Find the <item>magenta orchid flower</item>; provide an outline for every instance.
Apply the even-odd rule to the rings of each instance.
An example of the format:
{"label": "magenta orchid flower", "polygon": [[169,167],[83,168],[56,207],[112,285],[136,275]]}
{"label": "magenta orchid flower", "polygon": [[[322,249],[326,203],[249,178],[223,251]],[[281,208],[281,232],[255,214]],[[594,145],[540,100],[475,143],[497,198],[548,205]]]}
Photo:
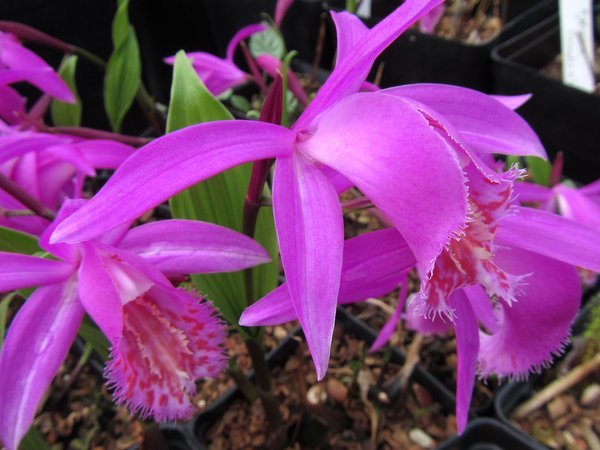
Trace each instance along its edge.
{"label": "magenta orchid flower", "polygon": [[15,90],[8,86],[0,85],[0,119],[10,125],[15,125],[19,123],[20,119],[25,113],[26,99],[19,94]]}
{"label": "magenta orchid flower", "polygon": [[[457,382],[457,425],[460,433],[466,425],[476,370],[483,377],[493,374],[519,378],[546,365],[554,354],[560,353],[567,339],[581,299],[581,288],[574,265],[597,271],[600,267],[600,233],[570,220],[542,211],[515,206],[513,183],[518,170],[501,175],[502,182],[493,185],[471,163],[466,169],[469,179],[470,221],[462,233],[449,243],[436,260],[432,276],[424,281],[421,292],[409,303],[407,319],[412,328],[425,333],[438,333],[454,326],[457,336],[458,367]],[[398,255],[398,249],[402,247],[396,230],[391,229],[363,235],[347,242],[338,303],[344,304],[391,291],[415,262],[411,254]],[[283,285],[247,309],[242,316],[241,323],[246,326],[275,325],[297,318],[289,289]],[[403,286],[398,307],[373,344],[373,349],[380,348],[389,340],[401,316],[406,296],[406,282]],[[389,284],[379,282],[376,276],[385,277],[393,273]],[[351,263],[355,259],[361,261],[361,255],[364,259],[362,266]],[[356,295],[352,295],[357,283],[362,287]]]}
{"label": "magenta orchid flower", "polygon": [[[65,221],[53,235],[54,242],[75,242],[87,239],[128,221],[185,188],[237,164],[260,159],[277,158],[273,184],[273,205],[282,261],[294,309],[304,330],[319,378],[324,376],[328,361],[343,261],[343,231],[341,210],[336,190],[342,187],[332,181],[338,173],[360,189],[382,212],[402,235],[415,256],[417,268],[423,280],[429,280],[436,258],[467,225],[470,210],[464,166],[470,161],[494,184],[501,183],[499,176],[488,168],[478,154],[500,153],[546,155],[537,137],[521,118],[499,100],[471,90],[444,85],[416,85],[370,93],[357,93],[365,79],[376,56],[406,28],[439,2],[411,0],[369,31],[354,16],[344,13],[333,15],[338,31],[338,59],[335,70],[291,130],[271,124],[245,121],[200,124],[165,136],[144,147],[126,162],[88,206]],[[155,191],[141,189],[144,179],[153,178],[160,187]],[[130,198],[136,198],[135,205],[126,209],[118,205]]]}
{"label": "magenta orchid flower", "polygon": [[106,376],[117,402],[127,405],[131,411],[163,421],[189,418],[194,409],[189,399],[196,391],[194,381],[199,378],[216,376],[226,366],[223,348],[224,328],[211,304],[185,290],[174,288],[167,278],[184,274],[223,272],[245,269],[268,261],[270,257],[261,246],[246,236],[219,226],[198,221],[170,220],[150,223],[128,230],[123,227],[94,240],[74,245],[48,243],[48,238],[58,224],[81,206],[82,200],[66,201],[57,219],[40,239],[40,246],[57,259],[46,259],[28,255],[0,252],[0,288],[3,292],[41,285],[30,297],[13,320],[0,356],[0,435],[7,450],[16,450],[19,442],[28,429],[44,393],[67,353],[86,311],[111,342],[111,358],[106,369]]}
{"label": "magenta orchid flower", "polygon": [[[342,47],[348,49],[338,60],[335,70],[291,130],[273,124],[247,121],[224,121],[195,125],[158,139],[141,149],[124,163],[103,189],[88,205],[61,224],[52,237],[54,242],[75,242],[85,240],[125,223],[191,185],[238,164],[269,158],[277,158],[273,184],[273,205],[282,261],[295,310],[303,327],[319,378],[324,376],[328,362],[342,267],[343,241],[343,222],[337,192],[329,177],[330,167],[352,181],[379,207],[399,230],[413,252],[422,273],[430,273],[432,263],[455,233],[465,226],[467,209],[465,178],[454,151],[445,140],[413,106],[392,96],[373,93],[357,93],[377,55],[411,24],[440,1],[409,0],[391,15],[365,34],[352,33],[355,18],[347,13],[334,14]],[[149,178],[154,180],[155,190],[141,188]]]}
{"label": "magenta orchid flower", "polygon": [[[65,198],[78,198],[82,196],[84,180],[86,176],[95,176],[97,169],[115,169],[128,157],[132,155],[135,149],[119,142],[107,140],[87,140],[65,135],[59,135],[30,131],[20,131],[6,126],[0,133],[0,171],[49,209],[57,211]],[[43,218],[31,216],[0,217],[0,225],[38,235],[50,224]],[[22,210],[26,208],[5,192],[0,191],[0,208],[7,210]]]}
{"label": "magenta orchid flower", "polygon": [[14,36],[8,33],[0,32],[0,86],[12,83],[25,81],[31,83],[45,93],[65,102],[75,102],[75,98],[69,87],[49,65],[34,53],[22,46]]}

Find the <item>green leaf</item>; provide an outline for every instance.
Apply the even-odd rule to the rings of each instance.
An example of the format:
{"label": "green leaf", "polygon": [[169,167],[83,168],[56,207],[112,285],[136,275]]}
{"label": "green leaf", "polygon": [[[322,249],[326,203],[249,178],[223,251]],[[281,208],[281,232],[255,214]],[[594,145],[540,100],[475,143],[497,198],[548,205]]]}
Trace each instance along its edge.
{"label": "green leaf", "polygon": [[9,308],[12,301],[15,297],[15,293],[12,293],[5,296],[0,301],[0,349],[2,347],[5,335]]}
{"label": "green leaf", "polygon": [[78,59],[78,55],[72,55],[65,58],[58,69],[58,73],[71,89],[76,99],[76,103],[65,103],[58,100],[53,100],[50,108],[52,120],[55,126],[80,126],[81,122],[82,106],[80,98],[77,89],[75,79],[76,68]]}
{"label": "green leaf", "polygon": [[549,162],[541,158],[534,156],[526,156],[525,159],[529,174],[530,174],[536,184],[547,186],[550,184],[551,166]]}
{"label": "green leaf", "polygon": [[50,446],[43,436],[40,431],[33,427],[31,427],[21,442],[19,448],[22,450],[51,450]]}
{"label": "green leaf", "polygon": [[27,254],[31,255],[42,250],[38,245],[38,241],[36,237],[22,232],[3,227],[0,227],[0,251]]}
{"label": "green leaf", "polygon": [[268,24],[264,23],[267,27],[264,32],[257,33],[251,36],[249,42],[249,49],[254,58],[263,54],[268,54],[274,56],[279,59],[282,59],[286,52],[285,44],[280,34],[272,27]]}
{"label": "green leaf", "polygon": [[[215,223],[238,231],[242,231],[242,221],[243,207],[252,167],[248,164],[236,167],[202,182],[172,198],[170,202],[173,217],[200,220]],[[180,50],[175,60],[171,93],[171,100],[167,122],[168,132],[194,124],[208,121],[232,119],[231,114],[206,88],[193,69],[184,52]],[[192,279],[197,290],[210,298],[221,313],[230,323],[237,324],[239,316],[246,306],[246,293],[244,272],[221,274],[193,275]],[[275,262],[258,267],[252,275],[254,299],[263,295],[276,287],[277,266]],[[257,226],[258,241],[268,250],[277,255],[277,245],[271,209],[266,209],[261,212]]]}
{"label": "green leaf", "polygon": [[78,334],[85,342],[87,344],[93,348],[103,360],[107,360],[110,353],[110,344],[105,336],[91,320],[87,316],[82,323],[78,332]]}
{"label": "green leaf", "polygon": [[134,31],[129,22],[127,9],[129,1],[125,0],[121,2],[114,19],[112,34],[114,48],[107,64],[104,82],[104,105],[113,131],[120,132],[122,122],[136,95],[141,82],[141,62],[138,42]]}
{"label": "green leaf", "polygon": [[232,95],[229,99],[230,102],[232,107],[241,112],[245,113],[249,111],[251,107],[250,102],[245,97],[238,95]]}

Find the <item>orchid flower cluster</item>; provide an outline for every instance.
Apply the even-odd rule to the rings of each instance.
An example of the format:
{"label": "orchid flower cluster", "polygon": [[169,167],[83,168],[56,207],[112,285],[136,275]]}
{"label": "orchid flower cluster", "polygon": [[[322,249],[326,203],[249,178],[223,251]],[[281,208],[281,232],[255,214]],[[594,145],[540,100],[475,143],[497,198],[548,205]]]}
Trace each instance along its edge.
{"label": "orchid flower cluster", "polygon": [[[39,254],[0,253],[0,289],[4,292],[36,287],[12,322],[0,355],[0,437],[8,450],[15,449],[32,422],[41,399],[67,353],[86,313],[106,336],[112,348],[105,375],[117,401],[134,411],[159,421],[188,419],[194,411],[191,401],[197,378],[214,377],[225,369],[224,323],[211,303],[200,294],[175,286],[184,275],[244,270],[270,261],[268,253],[250,236],[207,222],[173,219],[132,226],[139,217],[188,188],[241,164],[254,163],[251,185],[261,193],[272,163],[272,206],[285,282],[243,311],[238,324],[244,327],[273,325],[299,320],[319,379],[326,376],[337,306],[387,294],[402,285],[398,306],[372,348],[384,346],[402,317],[416,330],[435,334],[453,328],[457,339],[457,427],[464,431],[476,375],[520,378],[547,365],[565,347],[582,295],[577,268],[600,273],[600,189],[596,183],[578,190],[562,185],[542,189],[520,181],[527,173],[516,166],[499,167],[494,155],[548,157],[536,134],[515,111],[528,97],[500,97],[450,85],[419,84],[364,91],[366,79],[377,56],[412,24],[439,11],[441,0],[409,0],[370,30],[353,14],[332,12],[338,39],[336,65],[310,103],[299,80],[287,72],[288,87],[306,108],[290,128],[281,125],[283,63],[272,56],[255,57],[256,65],[274,78],[264,107],[276,108],[259,120],[224,120],[195,124],[155,139],[136,150],[123,142],[48,131],[36,106],[26,113],[24,99],[8,84],[25,81],[63,102],[74,101],[73,95],[53,69],[8,34],[0,34],[0,162],[4,191],[0,191],[1,225],[39,236]],[[243,28],[232,39],[225,59],[199,52],[187,55],[199,78],[215,96],[251,78],[262,83],[262,76],[245,74],[233,61],[238,44],[266,27],[257,23]],[[363,194],[363,201],[379,211],[387,227],[345,241],[340,194],[353,186]],[[102,190],[86,201],[83,181],[100,169],[117,169]],[[407,273],[417,273],[421,290],[407,297]],[[275,22],[280,23],[290,1],[279,1]],[[45,215],[7,214],[34,209],[40,206]]]}

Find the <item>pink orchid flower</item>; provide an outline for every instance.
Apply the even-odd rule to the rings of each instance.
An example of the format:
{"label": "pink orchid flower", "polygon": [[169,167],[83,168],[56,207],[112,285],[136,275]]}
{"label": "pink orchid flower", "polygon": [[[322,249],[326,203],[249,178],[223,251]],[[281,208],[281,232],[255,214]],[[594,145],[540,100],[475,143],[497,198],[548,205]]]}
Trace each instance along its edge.
{"label": "pink orchid flower", "polygon": [[419,22],[419,27],[420,31],[424,33],[431,34],[434,32],[436,27],[443,16],[445,9],[445,5],[441,4],[432,10],[422,18]]}
{"label": "pink orchid flower", "polygon": [[196,392],[195,379],[216,376],[226,366],[222,344],[225,331],[211,304],[185,290],[174,288],[167,278],[184,274],[224,272],[244,269],[269,261],[269,256],[261,246],[246,236],[216,225],[197,221],[171,220],[148,223],[127,231],[127,225],[91,241],[78,244],[49,244],[48,238],[58,224],[82,205],[82,200],[66,201],[56,220],[40,239],[40,246],[57,259],[0,252],[0,290],[4,292],[41,285],[29,298],[12,322],[0,358],[0,435],[7,450],[16,450],[19,442],[28,429],[45,391],[66,355],[86,311],[112,343],[111,358],[106,369],[107,382],[114,387],[115,399],[143,417],[150,416],[161,422],[189,418],[194,408],[189,398]]}
{"label": "pink orchid flower", "polygon": [[[500,153],[546,155],[530,127],[512,110],[496,99],[468,89],[439,85],[416,85],[370,93],[357,93],[378,54],[400,34],[440,1],[409,0],[371,30],[365,30],[357,17],[344,13],[333,15],[338,31],[338,60],[334,71],[291,130],[268,123],[241,121],[214,122],[192,126],[158,139],[143,148],[125,162],[103,189],[88,205],[61,224],[52,237],[54,242],[76,242],[90,238],[127,222],[187,187],[236,165],[261,159],[276,158],[273,186],[273,205],[281,256],[293,305],[304,331],[319,379],[325,375],[328,361],[343,261],[343,222],[337,191],[343,187],[332,181],[339,174],[356,186],[381,210],[403,237],[414,255],[421,278],[428,279],[438,256],[467,225],[470,208],[464,166],[471,160],[494,183],[501,183],[499,176],[487,168],[478,154]],[[156,189],[141,188],[149,177],[155,181]]]}
{"label": "pink orchid flower", "polygon": [[[346,13],[334,14],[340,37],[339,57],[335,70],[291,130],[274,124],[250,121],[225,121],[200,124],[167,135],[142,148],[126,161],[107,184],[88,205],[61,224],[52,238],[55,242],[74,242],[88,239],[128,221],[191,185],[238,164],[277,157],[273,185],[273,206],[282,260],[294,306],[304,330],[319,378],[324,376],[328,363],[342,264],[343,242],[343,221],[337,193],[329,177],[332,167],[356,184],[392,221],[412,249],[423,272],[428,273],[432,262],[454,233],[465,225],[467,209],[465,179],[454,152],[413,106],[388,95],[357,93],[377,55],[411,24],[440,1],[408,0],[390,16],[364,35],[353,33],[356,18]],[[147,178],[153,179],[156,189],[141,188]],[[118,205],[127,200],[127,209]],[[421,170],[424,164],[431,176]]]}
{"label": "pink orchid flower", "polygon": [[[483,378],[491,374],[520,378],[547,365],[554,355],[560,353],[566,342],[581,299],[581,288],[574,265],[593,270],[600,269],[600,232],[548,212],[516,206],[513,192],[515,171],[502,174],[502,183],[492,184],[471,163],[466,169],[469,176],[470,221],[461,234],[451,241],[436,259],[432,276],[424,280],[421,291],[409,304],[407,320],[412,328],[424,333],[440,333],[454,327],[457,337],[458,368],[456,417],[459,433],[465,430],[476,370]],[[394,289],[416,262],[407,245],[393,228],[363,235],[346,242],[338,303],[344,304],[387,293]],[[285,284],[245,310],[239,322],[245,326],[275,325],[297,318],[289,287]],[[402,316],[407,285],[404,281],[397,309],[383,328],[372,348],[377,350],[388,341]],[[531,317],[543,318],[532,323]]]}
{"label": "pink orchid flower", "polygon": [[8,33],[0,32],[0,85],[26,81],[32,84],[45,93],[54,97],[64,102],[75,102],[75,98],[69,87],[49,65],[34,53],[22,46],[14,36]]}

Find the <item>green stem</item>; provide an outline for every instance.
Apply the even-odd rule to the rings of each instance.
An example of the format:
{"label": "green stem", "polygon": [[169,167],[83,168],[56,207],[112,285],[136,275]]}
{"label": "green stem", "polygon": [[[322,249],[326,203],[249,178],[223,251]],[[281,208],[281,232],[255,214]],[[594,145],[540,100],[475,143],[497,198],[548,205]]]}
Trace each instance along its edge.
{"label": "green stem", "polygon": [[283,61],[282,72],[282,106],[281,125],[285,127],[289,127],[289,117],[287,101],[288,79],[288,74],[291,61],[296,55],[298,53],[295,51],[290,51],[285,57]]}

